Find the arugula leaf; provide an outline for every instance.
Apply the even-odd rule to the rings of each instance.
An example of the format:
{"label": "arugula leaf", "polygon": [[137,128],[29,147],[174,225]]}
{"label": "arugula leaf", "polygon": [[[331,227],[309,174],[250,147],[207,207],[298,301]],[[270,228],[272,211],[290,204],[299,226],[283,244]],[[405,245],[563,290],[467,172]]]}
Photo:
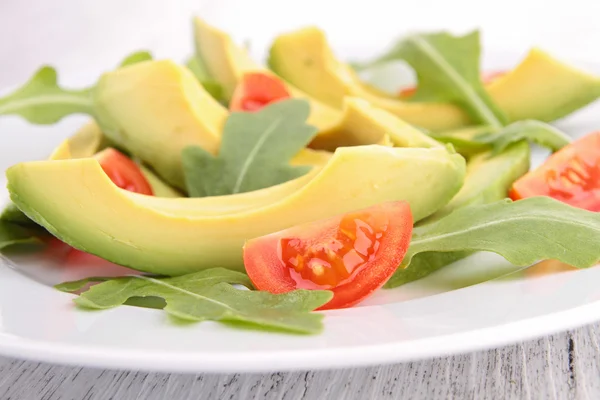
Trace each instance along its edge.
{"label": "arugula leaf", "polygon": [[41,245],[44,243],[40,238],[41,233],[34,229],[32,229],[9,222],[0,220],[0,250],[17,245]]}
{"label": "arugula leaf", "polygon": [[397,287],[423,278],[442,268],[462,259],[474,253],[470,251],[442,252],[431,252],[425,252],[417,254],[413,257],[409,267],[403,268],[399,268],[384,286],[384,288],[389,289]]}
{"label": "arugula leaf", "polygon": [[214,98],[219,101],[223,101],[224,99],[222,86],[215,80],[211,77],[205,65],[199,56],[193,56],[188,59],[186,65],[196,77],[201,84],[210,95]]}
{"label": "arugula leaf", "polygon": [[[79,306],[95,309],[109,309],[123,304],[132,297],[159,297],[166,301],[165,312],[179,320],[195,322],[210,320],[232,324],[240,324],[257,329],[275,330],[296,333],[316,333],[322,330],[322,315],[309,313],[332,299],[332,293],[328,291],[316,291],[300,290],[278,295],[257,291],[236,289],[230,284],[240,284],[252,288],[250,280],[245,274],[221,268],[216,268],[173,278],[157,278],[146,276],[130,276],[111,279],[93,286],[74,300]],[[77,291],[90,282],[84,280],[57,285],[62,290]],[[90,278],[96,280],[100,278]]]}
{"label": "arugula leaf", "polygon": [[119,67],[123,67],[135,64],[141,62],[152,60],[153,58],[150,52],[146,51],[138,51],[126,56],[120,64]]}
{"label": "arugula leaf", "polygon": [[88,285],[108,281],[115,278],[105,277],[88,277],[80,280],[65,282],[61,283],[54,286],[57,290],[68,293],[73,293],[79,291],[84,288]]}
{"label": "arugula leaf", "polygon": [[[20,88],[0,99],[0,115],[18,115],[30,122],[36,124],[52,124],[71,114],[83,114],[94,115],[93,108],[92,92],[93,88],[89,88],[78,90],[69,90],[62,88],[58,85],[58,78],[56,70],[50,66],[44,66],[35,72],[33,77]],[[139,51],[128,56],[121,62],[120,67],[152,59],[151,53],[144,51]]]}
{"label": "arugula leaf", "polygon": [[13,202],[7,204],[5,208],[0,215],[0,221],[19,225],[27,227],[41,227],[26,216]]}
{"label": "arugula leaf", "polygon": [[[527,266],[544,259],[555,259],[580,268],[593,267],[600,259],[600,251],[598,247],[600,240],[600,214],[573,207],[548,197],[535,197],[513,202],[509,199],[485,205],[471,206],[459,209],[438,221],[416,229],[406,256],[400,268],[412,268],[413,257],[426,252],[487,251],[496,253],[518,266]],[[400,271],[399,278],[393,276],[387,284],[387,288],[398,286],[402,281]]]}
{"label": "arugula leaf", "polygon": [[492,148],[492,156],[499,154],[511,144],[523,140],[530,140],[553,151],[556,151],[571,143],[571,138],[559,130],[550,125],[540,121],[532,120],[523,120],[511,124],[495,132],[485,133],[474,138],[474,141],[484,144],[489,144]]}
{"label": "arugula leaf", "polygon": [[49,66],[42,66],[26,84],[15,91],[0,99],[0,115],[18,115],[35,124],[51,124],[59,121],[65,116],[78,113],[93,114],[93,105],[90,88],[81,90],[67,90],[60,87],[57,82],[57,74],[55,69]]}
{"label": "arugula leaf", "polygon": [[246,192],[261,189],[285,182],[305,174],[310,170],[311,166],[292,166],[288,163],[298,152],[308,144],[317,132],[316,128],[305,123],[309,113],[309,106],[307,101],[299,99],[287,99],[270,104],[256,112],[233,112],[225,123],[219,155],[215,157],[200,147],[187,147],[182,152],[182,160],[186,183],[190,197],[214,196]]}
{"label": "arugula leaf", "polygon": [[405,38],[397,44],[387,53],[373,61],[359,66],[363,68],[400,59],[410,64],[417,74],[418,84],[416,93],[411,97],[411,101],[447,101],[459,104],[470,114],[475,121],[494,127],[502,127],[507,121],[506,116],[494,103],[484,88],[480,78],[479,66],[480,60],[480,40],[478,30],[463,36],[454,36],[447,33],[414,34]]}
{"label": "arugula leaf", "polygon": [[527,140],[536,143],[553,151],[556,151],[567,145],[572,141],[570,137],[554,127],[541,121],[533,120],[522,120],[501,128],[497,128],[482,126],[478,126],[444,132],[430,133],[430,136],[443,143],[449,143],[455,146],[460,153],[469,155],[491,149],[490,156],[495,156],[502,152],[513,143],[523,140]]}

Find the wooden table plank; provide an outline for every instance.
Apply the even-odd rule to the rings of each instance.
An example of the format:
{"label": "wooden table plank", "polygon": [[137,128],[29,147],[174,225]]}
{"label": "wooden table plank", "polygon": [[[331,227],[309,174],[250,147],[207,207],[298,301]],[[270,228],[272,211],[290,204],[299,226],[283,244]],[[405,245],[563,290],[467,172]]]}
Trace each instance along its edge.
{"label": "wooden table plank", "polygon": [[175,374],[104,370],[61,366],[4,358],[0,358],[0,399],[82,400],[113,399],[126,400],[149,399],[276,399],[280,400],[349,399],[593,399],[600,398],[600,349],[598,339],[599,324],[568,332],[493,350],[396,365],[315,372],[307,371],[288,373],[254,374]]}

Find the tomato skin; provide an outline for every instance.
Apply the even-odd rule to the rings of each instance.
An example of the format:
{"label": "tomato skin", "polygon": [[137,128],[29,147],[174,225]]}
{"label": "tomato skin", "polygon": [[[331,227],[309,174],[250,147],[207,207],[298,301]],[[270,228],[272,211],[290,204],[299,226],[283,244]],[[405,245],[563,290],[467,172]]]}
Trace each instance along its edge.
{"label": "tomato skin", "polygon": [[[320,308],[321,310],[343,308],[349,307],[358,303],[383,286],[399,266],[407,251],[412,234],[413,220],[409,205],[405,202],[387,202],[364,209],[325,219],[300,225],[275,233],[250,240],[244,245],[244,262],[248,275],[257,289],[275,293],[283,293],[298,289],[318,289],[331,290],[334,295],[332,300]],[[327,264],[323,256],[332,249],[334,253],[329,259],[324,274],[321,262]],[[312,263],[315,259],[319,261],[317,275]],[[300,263],[301,267],[291,266],[289,260]],[[358,253],[362,254],[361,263],[355,263]],[[296,258],[287,258],[285,250],[290,254],[297,254]],[[351,236],[356,237],[354,241],[348,241]],[[352,259],[352,264],[348,264],[348,259]],[[351,225],[356,228],[348,230]]]}
{"label": "tomato skin", "polygon": [[107,174],[114,184],[121,188],[129,191],[147,195],[153,195],[152,188],[135,162],[117,150],[112,148],[108,148],[95,155],[105,173]]}
{"label": "tomato skin", "polygon": [[600,130],[587,135],[571,143],[550,156],[541,166],[534,170],[529,172],[514,183],[509,193],[510,199],[517,200],[537,196],[548,196],[573,206],[591,211],[600,211]]}
{"label": "tomato skin", "polygon": [[275,101],[291,97],[291,96],[282,80],[274,76],[263,73],[256,72],[254,73],[248,73],[244,75],[234,91],[229,107],[231,111],[257,111],[263,107]]}
{"label": "tomato skin", "polygon": [[[492,71],[486,72],[481,74],[481,78],[483,85],[487,85],[506,74],[506,71]],[[407,87],[399,91],[399,97],[405,98],[413,96],[417,92],[417,87]]]}

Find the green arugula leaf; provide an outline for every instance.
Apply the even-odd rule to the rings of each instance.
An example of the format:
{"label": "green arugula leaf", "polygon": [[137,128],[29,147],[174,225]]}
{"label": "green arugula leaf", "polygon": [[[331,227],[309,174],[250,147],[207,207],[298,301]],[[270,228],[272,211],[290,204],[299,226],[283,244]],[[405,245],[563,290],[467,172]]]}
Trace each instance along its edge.
{"label": "green arugula leaf", "polygon": [[[158,297],[164,299],[166,304],[163,310],[176,319],[192,322],[211,320],[258,329],[275,330],[293,333],[316,333],[322,330],[322,314],[309,313],[332,299],[332,293],[328,291],[316,291],[300,290],[278,295],[258,291],[237,289],[230,285],[237,284],[252,287],[250,280],[245,274],[221,268],[216,268],[173,278],[157,278],[146,276],[132,276],[116,278],[94,285],[74,300],[80,307],[96,309],[106,309],[118,306],[135,297]],[[87,284],[88,280],[58,284],[60,290],[77,291]],[[96,281],[100,278],[89,278]]]}
{"label": "green arugula leaf", "polygon": [[522,120],[498,129],[492,127],[480,126],[466,128],[443,132],[430,133],[430,136],[443,143],[449,143],[455,146],[460,153],[470,155],[491,149],[490,156],[494,156],[504,151],[507,147],[516,142],[523,140],[527,140],[554,151],[556,151],[567,145],[572,141],[570,137],[554,127],[541,121],[533,120]]}
{"label": "green arugula leaf", "polygon": [[196,77],[201,84],[209,93],[212,97],[219,101],[224,101],[223,90],[222,86],[215,80],[211,77],[202,59],[198,56],[193,56],[188,59],[186,65],[192,72]]}
{"label": "green arugula leaf", "polygon": [[13,202],[7,204],[5,208],[0,215],[0,222],[7,222],[27,227],[41,227],[34,222],[30,219],[21,211],[18,208]]}
{"label": "green arugula leaf", "polygon": [[492,156],[499,154],[503,151],[511,144],[523,140],[528,140],[536,143],[553,151],[556,151],[571,143],[571,138],[559,130],[550,125],[540,121],[532,120],[523,120],[511,124],[501,129],[494,132],[485,133],[474,138],[474,141],[484,144],[489,144],[492,148]]}
{"label": "green arugula leaf", "polygon": [[[545,259],[555,259],[580,268],[593,267],[600,259],[600,251],[597,246],[600,241],[600,214],[576,208],[547,197],[534,197],[514,202],[505,200],[485,205],[471,206],[459,209],[438,221],[416,229],[406,256],[400,268],[412,268],[413,257],[428,252],[442,252],[488,251],[499,254],[517,266],[526,266]],[[397,278],[393,276],[387,284],[387,288],[402,285],[402,269]]]}
{"label": "green arugula leaf", "polygon": [[43,245],[43,242],[40,238],[43,234],[41,230],[32,229],[9,222],[0,220],[0,251],[12,246],[21,245]]}
{"label": "green arugula leaf", "polygon": [[285,182],[305,174],[310,170],[310,166],[290,166],[288,161],[310,142],[317,132],[316,128],[306,124],[309,113],[309,104],[303,99],[288,99],[273,103],[256,112],[233,112],[225,123],[220,151],[216,157],[199,147],[186,147],[182,153],[182,159],[188,193],[192,197],[216,196],[246,192],[261,189]]}
{"label": "green arugula leaf", "polygon": [[484,88],[480,78],[480,40],[478,31],[474,31],[464,36],[455,36],[445,33],[416,34],[405,38],[397,44],[387,53],[371,62],[361,64],[360,69],[400,59],[406,61],[417,73],[418,85],[416,93],[411,97],[411,101],[445,101],[457,103],[463,107],[472,117],[477,122],[496,127],[502,127],[507,121],[506,116],[494,103]]}
{"label": "green arugula leaf", "polygon": [[139,51],[131,54],[125,57],[123,60],[119,65],[119,67],[123,67],[135,64],[140,62],[149,61],[153,59],[153,58],[150,52],[146,51]]}
{"label": "green arugula leaf", "polygon": [[413,257],[409,267],[403,268],[399,268],[384,286],[387,289],[391,289],[423,278],[442,268],[473,254],[471,251],[459,251],[455,252],[425,252],[417,254]]}
{"label": "green arugula leaf", "polygon": [[[71,114],[83,114],[94,115],[93,108],[92,92],[93,88],[89,88],[78,90],[69,90],[62,88],[58,85],[58,78],[56,70],[50,66],[44,66],[35,73],[33,77],[20,88],[0,99],[0,115],[18,115],[30,122],[36,124],[52,124]],[[152,59],[151,53],[145,51],[141,51],[129,55],[121,62],[120,66],[125,66]]]}
{"label": "green arugula leaf", "polygon": [[88,277],[80,280],[65,282],[61,283],[54,286],[57,290],[68,293],[72,293],[77,292],[89,285],[102,282],[105,282],[116,278],[104,277]]}
{"label": "green arugula leaf", "polygon": [[58,86],[56,70],[49,66],[44,66],[37,71],[33,77],[20,88],[0,99],[0,115],[19,115],[31,123],[40,124],[50,124],[58,122],[67,115],[80,113],[93,115],[93,105],[90,88],[81,90],[67,90]]}

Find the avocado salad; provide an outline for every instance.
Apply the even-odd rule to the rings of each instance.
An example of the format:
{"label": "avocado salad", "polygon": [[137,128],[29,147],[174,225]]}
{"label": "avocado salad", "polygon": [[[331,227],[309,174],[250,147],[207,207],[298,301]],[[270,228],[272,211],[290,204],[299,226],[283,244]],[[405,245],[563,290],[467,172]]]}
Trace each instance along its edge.
{"label": "avocado salad", "polygon": [[[48,159],[18,163],[6,171],[10,201],[0,217],[0,249],[65,246],[74,251],[95,256],[133,270],[127,277],[97,276],[56,285],[59,290],[75,294],[74,301],[81,308],[104,309],[130,304],[164,310],[174,321],[219,321],[231,327],[305,334],[321,332],[326,313],[317,311],[353,307],[378,290],[398,288],[479,251],[497,253],[514,265],[526,267],[543,260],[558,260],[580,269],[595,266],[600,257],[600,131],[574,140],[550,124],[592,103],[600,97],[600,78],[571,66],[535,47],[510,71],[480,71],[480,39],[478,30],[459,37],[443,32],[413,34],[400,39],[382,55],[355,63],[337,58],[322,30],[310,26],[276,36],[264,65],[257,62],[226,33],[198,18],[193,18],[195,53],[187,62],[155,58],[147,51],[134,52],[118,65],[107,69],[92,86],[75,90],[60,87],[55,69],[44,65],[21,88],[0,95],[0,118],[18,116],[34,124],[53,124],[72,114],[87,114],[91,120],[54,150]],[[372,70],[395,62],[403,62],[415,72],[417,84],[399,89],[376,86],[365,78]],[[539,168],[530,170],[531,146],[544,146],[551,154]]]}

